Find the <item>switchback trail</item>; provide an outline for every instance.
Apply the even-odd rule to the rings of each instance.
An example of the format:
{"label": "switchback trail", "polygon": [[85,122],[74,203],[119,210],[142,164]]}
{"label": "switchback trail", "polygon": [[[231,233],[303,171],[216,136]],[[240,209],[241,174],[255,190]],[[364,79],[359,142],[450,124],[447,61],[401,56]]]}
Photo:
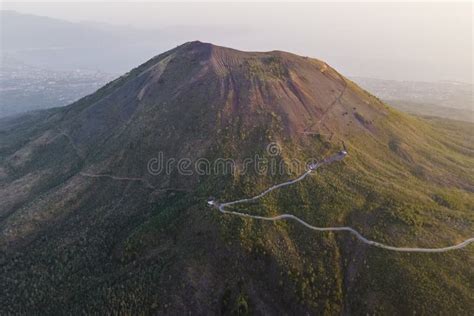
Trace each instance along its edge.
{"label": "switchback trail", "polygon": [[[309,134],[316,133],[310,131],[314,125],[319,125],[320,127],[323,120],[324,120],[329,111],[331,111],[334,106],[338,103],[340,103],[340,101],[344,94],[347,88],[347,83],[345,79],[338,73],[337,72],[338,77],[339,77],[343,84],[343,87],[341,91],[337,97],[333,100],[323,112],[321,115],[320,119],[316,122],[312,124],[304,129],[303,134]],[[331,134],[333,133],[331,130]]]}
{"label": "switchback trail", "polygon": [[95,174],[80,172],[79,174],[84,177],[93,178],[108,178],[113,180],[122,181],[140,182],[147,188],[151,189],[155,191],[175,191],[188,192],[192,192],[192,190],[190,190],[182,188],[158,188],[150,183],[149,181],[143,178],[133,177],[121,177],[105,174]]}
{"label": "switchback trail", "polygon": [[225,210],[225,207],[238,204],[252,202],[261,198],[272,191],[276,189],[296,183],[304,179],[318,168],[323,165],[342,160],[347,155],[347,151],[342,151],[337,154],[325,159],[319,163],[310,165],[308,170],[299,177],[295,179],[272,186],[263,192],[253,197],[224,203],[219,203],[213,200],[208,201],[208,204],[217,208],[222,213],[247,218],[268,221],[276,221],[286,219],[290,219],[294,220],[308,228],[317,231],[346,231],[351,233],[359,240],[368,245],[388,250],[400,252],[440,253],[463,248],[474,242],[474,237],[467,239],[460,243],[451,246],[438,248],[401,247],[392,246],[368,239],[351,227],[346,226],[334,227],[316,227],[291,214],[283,214],[271,217],[269,217],[254,215],[233,211]]}
{"label": "switchback trail", "polygon": [[81,172],[79,174],[85,177],[96,178],[107,178],[115,180],[124,181],[133,181],[142,182],[146,187],[151,189],[155,189],[155,187],[145,179],[141,178],[124,177],[120,177],[106,174],[93,174]]}

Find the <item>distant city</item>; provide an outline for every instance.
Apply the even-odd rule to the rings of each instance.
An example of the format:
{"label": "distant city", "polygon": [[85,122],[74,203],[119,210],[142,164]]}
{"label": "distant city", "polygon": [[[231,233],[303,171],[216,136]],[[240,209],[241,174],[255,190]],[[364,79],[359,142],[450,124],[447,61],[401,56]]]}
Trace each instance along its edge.
{"label": "distant city", "polygon": [[464,121],[474,122],[473,110],[474,108],[473,89],[473,85],[468,83],[447,81],[431,82],[405,81],[400,81],[358,77],[351,77],[355,82],[362,87],[399,110],[418,115],[435,116]]}
{"label": "distant city", "polygon": [[86,95],[92,93],[109,81],[118,75],[109,74],[94,70],[78,69],[74,71],[55,71],[27,65],[9,58],[4,58],[0,66],[0,117],[18,114],[29,111],[68,105]]}

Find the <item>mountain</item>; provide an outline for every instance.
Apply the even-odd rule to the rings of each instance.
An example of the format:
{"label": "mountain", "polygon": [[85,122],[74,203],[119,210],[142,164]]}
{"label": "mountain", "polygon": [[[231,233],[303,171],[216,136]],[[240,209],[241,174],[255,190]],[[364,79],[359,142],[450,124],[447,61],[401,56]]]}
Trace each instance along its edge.
{"label": "mountain", "polygon": [[[472,297],[474,283],[472,276],[473,246],[445,253],[400,253],[368,246],[345,232],[314,232],[293,221],[267,222],[224,215],[206,205],[210,195],[223,202],[254,196],[273,184],[297,177],[303,171],[286,168],[281,172],[251,168],[228,172],[189,168],[198,161],[213,162],[231,159],[240,167],[250,158],[288,164],[327,157],[345,146],[350,154],[343,161],[322,167],[314,176],[272,193],[252,205],[235,207],[238,211],[262,215],[293,214],[316,226],[352,226],[368,238],[394,246],[445,247],[472,237],[474,200],[472,124],[419,119],[394,110],[321,61],[284,52],[244,52],[200,42],[189,42],[155,57],[88,96],[68,106],[0,120],[0,278],[4,293],[0,298],[1,314],[36,312],[44,313],[78,313],[315,314],[398,314],[413,313],[470,314],[474,308]],[[167,170],[157,170],[156,162],[167,162]]]}

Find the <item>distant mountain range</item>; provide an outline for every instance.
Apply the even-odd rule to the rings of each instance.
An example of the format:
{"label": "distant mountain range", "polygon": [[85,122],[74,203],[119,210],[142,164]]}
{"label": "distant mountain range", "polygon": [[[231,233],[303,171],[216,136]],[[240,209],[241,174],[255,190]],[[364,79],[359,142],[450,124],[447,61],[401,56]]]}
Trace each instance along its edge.
{"label": "distant mountain range", "polygon": [[[0,13],[1,34],[0,59],[0,117],[22,113],[33,110],[64,106],[94,92],[101,86],[124,73],[137,64],[161,51],[195,37],[204,32],[211,32],[210,27],[196,26],[168,27],[162,30],[140,30],[125,26],[116,26],[92,22],[74,23],[57,19],[3,10]],[[239,34],[239,30],[222,28],[211,30],[217,36],[224,34]]]}
{"label": "distant mountain range", "polygon": [[51,70],[73,70],[77,69],[100,70],[104,72],[119,73],[127,71],[140,59],[145,59],[164,48],[155,39],[159,38],[155,32],[141,31],[131,29],[115,28],[111,27],[106,29],[93,24],[73,23],[51,18],[22,14],[12,11],[0,11],[1,16],[2,54],[20,61],[26,64]]}
{"label": "distant mountain range", "polygon": [[[31,311],[46,314],[287,314],[303,315],[378,314],[424,314],[469,315],[473,309],[472,246],[444,254],[396,253],[363,244],[346,232],[313,232],[294,222],[265,222],[228,216],[207,206],[210,195],[221,201],[231,201],[258,194],[273,184],[297,177],[300,173],[289,168],[293,162],[303,162],[303,172],[311,158],[321,160],[346,147],[349,154],[343,161],[322,167],[317,173],[291,186],[275,191],[253,204],[234,206],[237,211],[267,216],[291,213],[316,226],[351,226],[368,238],[394,246],[443,247],[471,237],[474,230],[474,155],[472,124],[414,117],[391,108],[322,61],[285,52],[245,52],[201,42],[188,42],[153,58],[70,105],[0,120],[0,277],[3,293],[0,298],[0,314],[19,314]],[[268,169],[252,168],[225,173],[198,170],[195,163],[232,160],[242,168],[251,157],[267,160]],[[185,163],[186,173],[175,165],[160,174],[151,172],[150,165],[157,157]],[[273,162],[285,167],[275,174],[270,167]]]}
{"label": "distant mountain range", "polygon": [[218,38],[242,33],[246,30],[225,27],[217,28],[202,26],[182,26],[170,27],[159,30],[148,30],[138,29],[128,26],[117,26],[92,22],[74,23],[63,20],[3,10],[0,14],[2,43],[1,48],[2,56],[13,58],[29,65],[53,71],[68,71],[77,69],[99,71],[107,73],[124,73],[140,62],[147,59],[156,54],[185,41],[195,38],[204,33],[211,33]]}

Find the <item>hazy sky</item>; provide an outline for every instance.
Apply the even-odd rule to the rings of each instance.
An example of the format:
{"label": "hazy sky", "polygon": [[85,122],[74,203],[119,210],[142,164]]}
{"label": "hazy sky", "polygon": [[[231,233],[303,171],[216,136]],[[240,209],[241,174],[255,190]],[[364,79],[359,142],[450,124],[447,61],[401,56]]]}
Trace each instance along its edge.
{"label": "hazy sky", "polygon": [[[208,26],[202,33],[189,35],[197,39],[244,50],[285,50],[322,59],[334,66],[345,74],[407,80],[456,80],[472,82],[473,67],[472,28],[473,8],[471,2],[457,3],[312,3],[158,3],[123,3],[119,2],[97,3],[3,3],[1,8],[73,21],[96,21],[147,29],[152,28],[160,29],[178,26]],[[221,32],[212,32],[222,28],[230,33],[223,37]]]}

